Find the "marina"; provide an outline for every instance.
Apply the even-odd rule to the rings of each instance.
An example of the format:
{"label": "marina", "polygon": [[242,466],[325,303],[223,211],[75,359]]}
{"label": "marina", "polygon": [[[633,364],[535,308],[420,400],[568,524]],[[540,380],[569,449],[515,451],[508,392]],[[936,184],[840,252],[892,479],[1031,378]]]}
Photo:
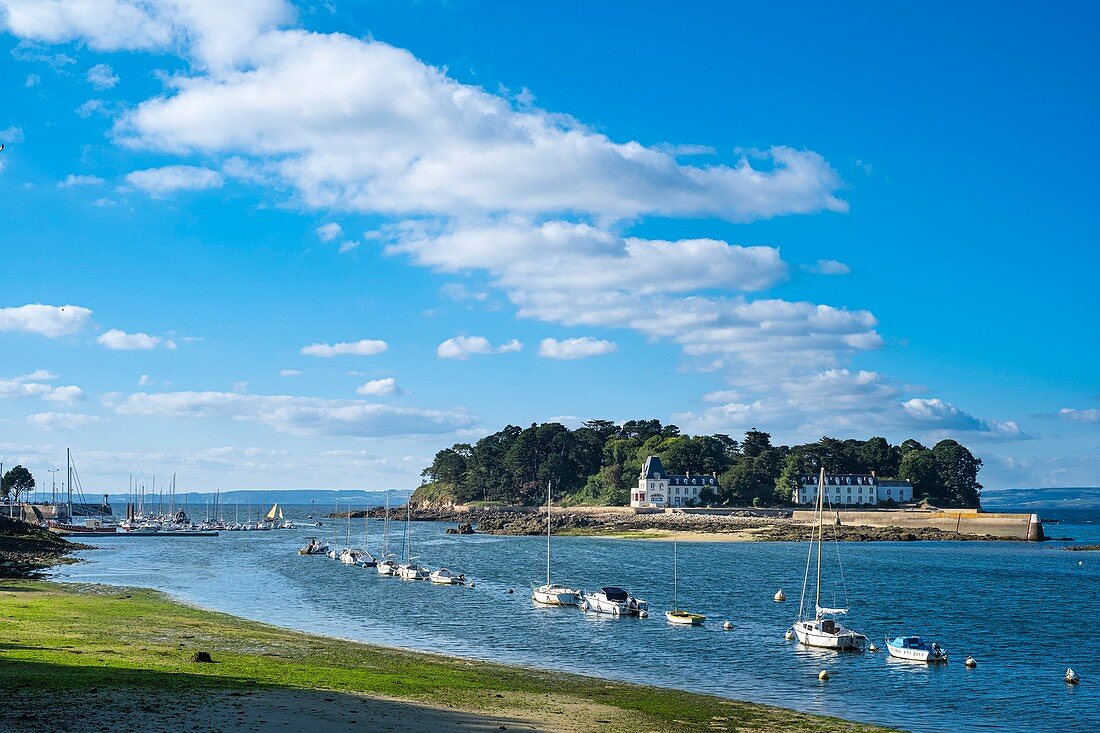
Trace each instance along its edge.
{"label": "marina", "polygon": [[[979,664],[917,664],[881,654],[845,654],[808,648],[782,637],[793,612],[789,603],[774,600],[775,588],[797,586],[804,572],[806,543],[696,543],[680,549],[680,562],[690,569],[690,585],[681,581],[677,605],[669,579],[671,547],[666,543],[581,537],[554,537],[554,575],[559,581],[592,586],[606,576],[649,601],[652,618],[619,619],[540,606],[521,590],[545,576],[546,538],[446,535],[447,523],[411,522],[413,546],[433,565],[465,569],[473,587],[396,582],[322,558],[295,556],[309,536],[306,529],[275,533],[230,533],[202,542],[135,543],[107,537],[92,542],[103,549],[80,553],[85,562],[55,569],[54,579],[153,587],[193,604],[291,628],[385,645],[662,685],[922,731],[1055,729],[1085,733],[1100,727],[1100,697],[1089,682],[1100,674],[1073,611],[1100,605],[1100,563],[1058,550],[1058,543],[850,543],[843,548],[854,627],[879,640],[916,619],[925,619],[920,632]],[[1015,624],[1015,608],[1025,608],[1046,633],[1044,644],[1005,648],[995,631]],[[689,631],[658,617],[680,604],[709,618]],[[1060,531],[1082,543],[1100,540],[1098,525],[1061,522]],[[823,585],[822,597],[831,604],[839,588],[831,582]],[[1069,666],[1082,682],[1070,686],[1062,677]],[[935,700],[935,716],[922,714],[929,700]],[[639,666],[622,664],[624,656],[645,661]],[[447,601],[460,592],[461,610]]]}

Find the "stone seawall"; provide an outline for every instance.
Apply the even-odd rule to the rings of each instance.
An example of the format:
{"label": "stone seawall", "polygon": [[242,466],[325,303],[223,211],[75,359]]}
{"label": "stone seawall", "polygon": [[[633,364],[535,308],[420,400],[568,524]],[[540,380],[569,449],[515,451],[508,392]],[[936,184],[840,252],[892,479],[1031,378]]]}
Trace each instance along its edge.
{"label": "stone seawall", "polygon": [[[841,525],[870,527],[933,528],[944,531],[975,535],[989,535],[1010,539],[1040,541],[1045,538],[1042,522],[1037,514],[986,513],[968,509],[958,510],[889,510],[861,511],[839,510]],[[812,523],[814,512],[810,510],[796,510],[793,514],[793,521],[801,523]],[[836,518],[836,511],[831,515]]]}

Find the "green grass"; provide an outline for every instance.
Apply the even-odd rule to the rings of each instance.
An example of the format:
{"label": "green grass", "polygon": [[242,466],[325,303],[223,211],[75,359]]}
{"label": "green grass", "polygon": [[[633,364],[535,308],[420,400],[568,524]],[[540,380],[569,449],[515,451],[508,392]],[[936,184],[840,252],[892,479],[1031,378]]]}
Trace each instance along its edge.
{"label": "green grass", "polygon": [[[377,695],[421,702],[446,699],[459,708],[477,712],[523,711],[551,695],[556,699],[612,707],[617,728],[637,730],[683,730],[686,724],[711,730],[772,731],[875,731],[883,729],[708,696],[611,682],[580,676],[477,662],[361,644],[298,633],[176,603],[153,591],[92,585],[70,585],[31,580],[0,583],[0,622],[5,631],[0,647],[0,687],[10,691],[24,688],[49,689],[60,696],[98,688],[188,693],[205,689],[232,690],[267,688],[314,689]],[[199,649],[211,653],[214,664],[191,663],[190,656]]]}

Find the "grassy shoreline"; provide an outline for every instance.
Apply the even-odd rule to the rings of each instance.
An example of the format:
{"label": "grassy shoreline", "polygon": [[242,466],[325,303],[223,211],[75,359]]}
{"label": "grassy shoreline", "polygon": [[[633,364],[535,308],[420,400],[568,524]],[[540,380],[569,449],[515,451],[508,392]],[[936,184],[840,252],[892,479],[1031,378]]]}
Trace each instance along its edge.
{"label": "grassy shoreline", "polygon": [[[208,692],[228,706],[245,704],[240,699],[218,695],[263,695],[285,690],[314,701],[324,710],[341,707],[334,695],[354,696],[359,701],[384,698],[387,712],[424,714],[424,705],[460,711],[488,721],[510,720],[534,730],[597,727],[616,730],[879,731],[883,728],[693,693],[613,682],[576,675],[451,658],[299,633],[181,604],[151,590],[27,580],[0,582],[0,616],[8,633],[0,645],[0,686],[25,693],[12,696],[18,714],[20,705],[36,705],[35,689],[74,697],[110,694],[116,708],[130,700],[175,699]],[[368,721],[344,719],[333,729],[372,729]],[[206,664],[189,661],[196,651],[208,651],[215,663]],[[478,729],[465,720],[463,730]]]}

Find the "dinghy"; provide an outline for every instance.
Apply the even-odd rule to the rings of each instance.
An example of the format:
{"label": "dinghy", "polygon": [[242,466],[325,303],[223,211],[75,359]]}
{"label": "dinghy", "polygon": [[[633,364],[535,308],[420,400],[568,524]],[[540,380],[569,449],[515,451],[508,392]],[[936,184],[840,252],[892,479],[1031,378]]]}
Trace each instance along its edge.
{"label": "dinghy", "polygon": [[886,643],[889,654],[893,657],[906,660],[930,663],[948,662],[948,653],[935,642],[927,642],[919,636],[899,637],[893,639],[887,638]]}

